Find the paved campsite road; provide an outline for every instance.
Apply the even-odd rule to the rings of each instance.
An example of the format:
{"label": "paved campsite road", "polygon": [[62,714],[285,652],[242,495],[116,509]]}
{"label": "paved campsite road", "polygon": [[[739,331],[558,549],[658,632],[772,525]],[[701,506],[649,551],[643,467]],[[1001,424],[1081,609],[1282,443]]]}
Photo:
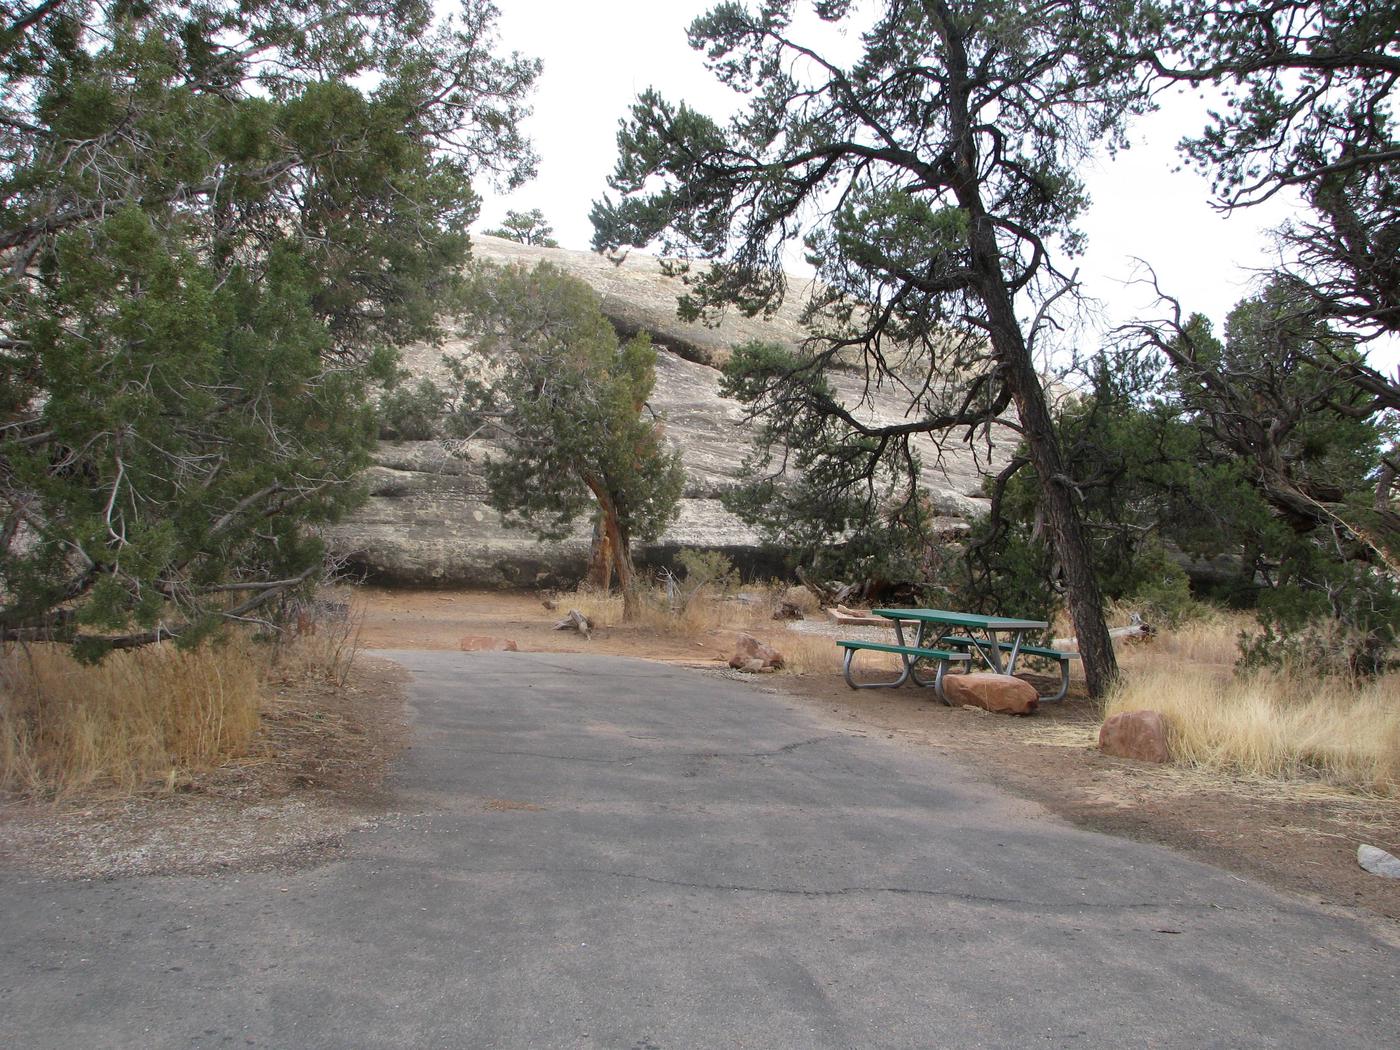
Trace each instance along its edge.
{"label": "paved campsite road", "polygon": [[574,655],[417,652],[392,654],[412,670],[413,745],[395,775],[399,814],[351,837],[340,859],[298,872],[58,883],[0,876],[0,1045],[7,1047],[578,1048],[1176,1047],[1381,1047],[1400,1031],[1400,952],[1356,925],[1155,847],[1077,830],[979,782],[973,773],[931,750],[865,737],[781,696],[702,674],[642,662]]}

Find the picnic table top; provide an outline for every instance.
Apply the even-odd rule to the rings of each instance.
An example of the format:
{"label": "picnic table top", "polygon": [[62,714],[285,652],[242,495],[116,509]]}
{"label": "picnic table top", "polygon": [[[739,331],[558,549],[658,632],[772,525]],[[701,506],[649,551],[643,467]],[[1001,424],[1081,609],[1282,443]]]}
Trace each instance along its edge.
{"label": "picnic table top", "polygon": [[893,619],[952,625],[991,631],[1032,631],[1045,630],[1049,626],[1048,622],[1006,617],[988,616],[947,610],[946,609],[872,609],[875,615]]}

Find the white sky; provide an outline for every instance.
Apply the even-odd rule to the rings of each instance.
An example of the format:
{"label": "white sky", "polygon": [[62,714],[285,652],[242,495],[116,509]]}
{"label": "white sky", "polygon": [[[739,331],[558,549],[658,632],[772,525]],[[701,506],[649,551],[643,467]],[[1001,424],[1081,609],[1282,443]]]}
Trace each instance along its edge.
{"label": "white sky", "polygon": [[[607,192],[606,179],[616,160],[616,127],[635,97],[648,86],[718,118],[733,112],[742,99],[718,83],[686,41],[685,30],[715,0],[500,0],[503,45],[544,61],[527,129],[541,158],[539,177],[507,197],[480,185],[484,201],[478,231],[497,225],[508,209],[541,208],[563,247],[587,250],[593,233],[587,216],[592,202]],[[1279,200],[1225,217],[1210,207],[1208,182],[1184,167],[1174,147],[1182,136],[1203,126],[1205,102],[1181,92],[1134,129],[1132,150],[1096,163],[1086,177],[1094,205],[1080,224],[1088,236],[1088,251],[1078,263],[1086,292],[1103,302],[1108,323],[1122,322],[1150,310],[1151,294],[1131,284],[1138,256],[1153,265],[1164,290],[1178,298],[1186,310],[1207,314],[1220,329],[1231,307],[1256,287],[1254,271],[1269,264],[1270,243],[1264,232],[1286,219],[1291,203]],[[1400,356],[1393,345],[1373,353],[1376,364],[1393,369]],[[859,43],[850,37],[831,46],[853,48]]]}

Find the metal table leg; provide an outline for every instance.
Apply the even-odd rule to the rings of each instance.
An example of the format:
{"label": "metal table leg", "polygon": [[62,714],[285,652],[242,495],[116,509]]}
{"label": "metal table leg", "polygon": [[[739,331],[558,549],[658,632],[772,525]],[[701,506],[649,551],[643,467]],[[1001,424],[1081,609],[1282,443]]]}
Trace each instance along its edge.
{"label": "metal table leg", "polygon": [[1007,664],[1007,668],[1005,673],[1009,675],[1014,674],[1021,647],[1024,637],[1024,631],[1015,631],[1014,637]]}

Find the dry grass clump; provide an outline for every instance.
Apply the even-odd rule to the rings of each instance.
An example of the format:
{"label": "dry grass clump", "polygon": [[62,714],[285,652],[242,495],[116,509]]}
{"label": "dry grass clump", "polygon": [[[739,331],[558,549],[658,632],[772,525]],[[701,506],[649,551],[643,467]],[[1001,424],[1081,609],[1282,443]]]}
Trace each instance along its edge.
{"label": "dry grass clump", "polygon": [[152,788],[171,789],[192,774],[247,755],[266,711],[268,686],[316,679],[335,689],[343,688],[356,656],[362,615],[348,589],[334,588],[305,605],[276,640],[256,639],[241,632],[187,651],[167,642],[109,655],[97,666],[74,661],[66,646],[41,644],[0,648],[0,789],[35,797],[60,798],[96,789],[130,792]]}
{"label": "dry grass clump", "polygon": [[244,641],[184,651],[166,643],[111,655],[96,667],[77,663],[63,645],[6,646],[0,653],[0,788],[31,794],[58,797],[105,785],[129,791],[158,780],[173,784],[180,771],[204,768],[245,751],[258,727],[261,701],[258,662]]}
{"label": "dry grass clump", "polygon": [[1132,670],[1109,699],[1105,715],[1146,708],[1160,711],[1168,721],[1174,760],[1185,765],[1270,778],[1319,778],[1345,788],[1386,795],[1400,795],[1400,675],[1392,675],[1357,685],[1330,679],[1311,679],[1279,673],[1230,677],[1181,663]]}
{"label": "dry grass clump", "polygon": [[[784,658],[783,671],[796,674],[840,673],[844,651],[830,638],[822,635],[806,635],[790,631],[772,640],[773,646],[781,652]],[[874,669],[879,665],[873,659],[884,654],[871,653],[862,655],[868,657],[870,662],[863,658],[859,666],[862,670],[867,667]]]}
{"label": "dry grass clump", "polygon": [[[771,588],[746,587],[741,595],[729,595],[720,590],[704,587],[680,600],[673,598],[662,585],[643,589],[639,597],[640,613],[628,626],[678,638],[697,639],[718,630],[749,630],[772,623],[771,616],[778,601]],[[623,600],[621,594],[585,586],[558,599],[560,610],[576,608],[596,626],[615,627],[623,624]]]}
{"label": "dry grass clump", "polygon": [[[796,674],[840,674],[843,665],[845,650],[836,644],[835,636],[822,633],[804,633],[789,630],[770,638],[770,643],[784,655],[784,672]],[[885,676],[898,674],[902,667],[901,658],[896,654],[864,649],[856,654],[854,668],[857,679],[869,672]],[[925,665],[920,673],[930,677],[933,671]],[[888,641],[894,642],[892,633]]]}
{"label": "dry grass clump", "polygon": [[338,687],[344,686],[359,651],[364,617],[364,601],[349,587],[322,588],[314,602],[307,603],[271,647],[263,671],[264,676],[274,681],[288,682],[314,678],[324,678]]}
{"label": "dry grass clump", "polygon": [[1218,677],[1229,677],[1239,656],[1238,642],[1241,632],[1257,631],[1258,623],[1251,614],[1218,610],[1207,615],[1184,622],[1175,627],[1160,629],[1158,634],[1150,640],[1119,645],[1116,650],[1121,668],[1129,672],[1145,672],[1159,669],[1172,670],[1183,667],[1209,671]]}
{"label": "dry grass clump", "polygon": [[817,596],[808,587],[801,585],[785,585],[775,582],[774,587],[775,591],[781,587],[781,600],[795,606],[806,618],[814,618],[822,615],[823,609]]}

